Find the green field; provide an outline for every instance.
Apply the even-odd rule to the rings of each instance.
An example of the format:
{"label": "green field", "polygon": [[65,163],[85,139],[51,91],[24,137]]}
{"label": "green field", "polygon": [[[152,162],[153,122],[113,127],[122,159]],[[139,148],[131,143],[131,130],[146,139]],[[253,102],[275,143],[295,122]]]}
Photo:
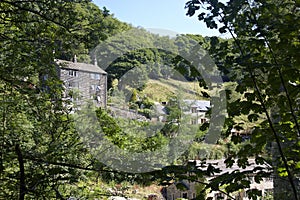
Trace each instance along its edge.
{"label": "green field", "polygon": [[167,101],[169,97],[176,94],[177,95],[184,99],[196,99],[201,100],[206,99],[201,95],[201,91],[205,91],[208,92],[204,89],[199,87],[199,84],[195,82],[182,81],[171,79],[157,79],[159,80],[150,79],[147,83],[142,93],[151,99],[158,102]]}

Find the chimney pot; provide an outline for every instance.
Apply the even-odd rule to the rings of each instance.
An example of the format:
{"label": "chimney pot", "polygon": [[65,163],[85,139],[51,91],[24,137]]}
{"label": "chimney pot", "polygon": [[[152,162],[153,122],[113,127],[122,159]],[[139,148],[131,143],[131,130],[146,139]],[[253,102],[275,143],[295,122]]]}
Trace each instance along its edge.
{"label": "chimney pot", "polygon": [[77,57],[78,56],[74,55],[74,63],[77,63]]}
{"label": "chimney pot", "polygon": [[97,66],[98,66],[96,56],[94,59],[94,65]]}

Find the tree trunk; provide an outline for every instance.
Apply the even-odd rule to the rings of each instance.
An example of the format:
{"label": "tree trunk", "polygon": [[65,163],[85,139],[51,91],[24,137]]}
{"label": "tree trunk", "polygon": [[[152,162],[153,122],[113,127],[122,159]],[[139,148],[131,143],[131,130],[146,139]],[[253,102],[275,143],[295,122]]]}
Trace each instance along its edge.
{"label": "tree trunk", "polygon": [[19,200],[24,200],[25,198],[26,190],[25,181],[25,177],[24,162],[23,157],[19,144],[16,144],[15,146],[15,150],[18,157],[19,167],[20,171],[19,184],[20,182],[19,193]]}

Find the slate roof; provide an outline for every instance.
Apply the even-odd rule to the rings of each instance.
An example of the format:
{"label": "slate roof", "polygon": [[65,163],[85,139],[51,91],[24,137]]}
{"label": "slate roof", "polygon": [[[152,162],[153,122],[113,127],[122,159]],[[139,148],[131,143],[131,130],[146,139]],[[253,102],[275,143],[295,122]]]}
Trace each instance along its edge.
{"label": "slate roof", "polygon": [[183,101],[187,106],[196,107],[197,107],[197,110],[204,111],[209,111],[207,110],[211,107],[210,105],[210,101],[202,100],[183,100]]}
{"label": "slate roof", "polygon": [[227,168],[226,166],[225,159],[213,160],[207,160],[205,165],[207,166],[205,167],[203,166],[201,161],[199,160],[189,160],[190,163],[195,163],[196,167],[198,167],[198,169],[206,170],[208,164],[211,164],[213,167],[223,170],[219,173],[214,174],[217,175],[226,173],[230,173],[237,170],[241,172],[246,171],[250,171],[255,169],[256,168],[262,168],[266,169],[263,171],[268,171],[270,170],[270,166],[263,164],[259,165],[255,163],[255,159],[250,159],[249,157],[248,161],[249,165],[244,168],[239,167],[236,161],[231,168]]}
{"label": "slate roof", "polygon": [[62,60],[58,60],[57,58],[56,62],[61,68],[65,69],[69,69],[88,72],[94,73],[107,74],[105,71],[98,66],[91,64],[82,63],[78,62],[74,62]]}
{"label": "slate roof", "polygon": [[166,110],[165,106],[163,106],[159,103],[158,102],[154,102],[154,106],[153,106],[155,111],[157,112],[155,113],[162,115],[166,115],[167,114],[167,110]]}

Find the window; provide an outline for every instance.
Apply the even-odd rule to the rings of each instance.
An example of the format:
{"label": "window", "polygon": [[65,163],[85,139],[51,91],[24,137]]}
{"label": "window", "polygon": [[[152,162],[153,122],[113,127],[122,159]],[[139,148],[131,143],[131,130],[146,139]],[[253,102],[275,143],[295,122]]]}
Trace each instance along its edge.
{"label": "window", "polygon": [[78,72],[74,70],[69,70],[69,75],[72,76],[77,77],[78,76]]}
{"label": "window", "polygon": [[101,89],[102,88],[98,85],[96,88],[96,90],[98,93]]}
{"label": "window", "polygon": [[182,193],[182,198],[186,198],[187,199],[188,198],[188,194],[185,192],[186,193]]}
{"label": "window", "polygon": [[273,178],[271,177],[267,177],[265,178],[264,178],[266,182],[272,182],[273,180]]}
{"label": "window", "polygon": [[98,103],[101,103],[101,97],[99,96],[97,96],[96,99]]}
{"label": "window", "polygon": [[202,118],[201,120],[201,124],[205,123],[206,121],[207,120]]}
{"label": "window", "polygon": [[90,86],[90,89],[93,91],[97,91],[97,92],[101,90],[101,86],[97,85],[94,85],[94,84]]}
{"label": "window", "polygon": [[100,80],[100,74],[95,74],[95,78],[96,80]]}
{"label": "window", "polygon": [[91,79],[100,80],[100,74],[95,73],[91,73],[90,75]]}
{"label": "window", "polygon": [[220,199],[224,199],[225,197],[225,195],[221,193],[217,193],[216,195],[215,193],[215,199],[220,200]]}
{"label": "window", "polygon": [[71,88],[78,88],[79,87],[79,83],[77,82],[68,82],[68,87]]}
{"label": "window", "polygon": [[192,108],[192,113],[196,113],[197,111],[197,107],[192,107],[191,110]]}

